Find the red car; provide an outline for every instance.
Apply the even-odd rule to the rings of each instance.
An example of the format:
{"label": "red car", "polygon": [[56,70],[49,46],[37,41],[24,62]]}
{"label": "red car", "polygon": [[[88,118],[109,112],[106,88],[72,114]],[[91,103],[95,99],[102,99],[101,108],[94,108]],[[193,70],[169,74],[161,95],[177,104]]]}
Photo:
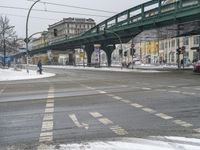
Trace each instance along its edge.
{"label": "red car", "polygon": [[193,71],[196,72],[200,72],[200,60],[199,60],[195,62],[194,61],[193,67]]}

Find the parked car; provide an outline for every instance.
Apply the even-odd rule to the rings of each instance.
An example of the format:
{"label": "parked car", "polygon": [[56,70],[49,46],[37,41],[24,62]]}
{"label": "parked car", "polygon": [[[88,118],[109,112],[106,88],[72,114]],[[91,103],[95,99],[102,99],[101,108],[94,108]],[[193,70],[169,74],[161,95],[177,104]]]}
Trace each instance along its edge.
{"label": "parked car", "polygon": [[200,60],[199,60],[193,63],[193,71],[196,72],[200,72]]}

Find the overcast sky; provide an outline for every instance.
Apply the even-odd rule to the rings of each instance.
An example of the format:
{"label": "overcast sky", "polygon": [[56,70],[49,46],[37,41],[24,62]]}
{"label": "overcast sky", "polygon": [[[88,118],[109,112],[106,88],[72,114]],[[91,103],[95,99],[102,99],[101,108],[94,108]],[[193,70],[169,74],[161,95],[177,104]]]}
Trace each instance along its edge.
{"label": "overcast sky", "polygon": [[[40,12],[32,10],[29,22],[29,35],[33,33],[45,30],[47,30],[48,26],[49,25],[54,23],[60,20],[62,20],[62,18],[72,17],[83,18],[92,18],[98,23],[114,15],[116,13],[110,13],[100,12],[88,10],[73,8],[63,6],[59,6],[51,5],[43,3],[39,3],[34,6],[34,9],[48,10],[55,11],[55,12],[54,13],[42,11]],[[74,6],[83,7],[101,10],[104,10],[112,12],[120,12],[127,9],[135,6],[144,2],[150,1],[148,0],[40,0],[43,2],[48,2],[66,5]],[[32,5],[33,1],[23,0],[0,0],[0,15],[7,15],[10,20],[10,25],[13,26],[14,24],[18,36],[24,38],[25,36],[25,28],[26,18],[28,10],[18,9],[14,9],[13,7],[22,8],[28,8]],[[86,14],[88,15],[83,15],[69,14],[72,13]],[[55,13],[56,12],[59,12],[64,12],[66,13]],[[6,7],[11,7],[13,8],[4,8]]]}

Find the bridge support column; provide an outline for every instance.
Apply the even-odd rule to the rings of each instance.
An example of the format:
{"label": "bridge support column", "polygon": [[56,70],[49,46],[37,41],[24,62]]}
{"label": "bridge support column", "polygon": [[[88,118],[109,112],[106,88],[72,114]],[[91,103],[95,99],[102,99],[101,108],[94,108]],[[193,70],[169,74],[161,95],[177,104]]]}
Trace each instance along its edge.
{"label": "bridge support column", "polygon": [[87,66],[91,66],[91,60],[92,54],[94,51],[94,45],[85,45],[85,49],[87,56]]}
{"label": "bridge support column", "polygon": [[101,45],[101,50],[102,48],[105,52],[107,56],[107,59],[108,67],[110,67],[112,62],[111,58],[112,54],[112,53],[116,48],[114,44],[112,45]]}

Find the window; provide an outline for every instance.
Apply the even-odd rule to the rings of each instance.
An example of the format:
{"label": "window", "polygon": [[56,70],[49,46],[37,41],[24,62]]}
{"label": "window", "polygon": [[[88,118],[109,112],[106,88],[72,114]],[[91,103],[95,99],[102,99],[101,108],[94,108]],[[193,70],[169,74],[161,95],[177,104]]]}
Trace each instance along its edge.
{"label": "window", "polygon": [[200,44],[199,42],[200,40],[200,36],[194,36],[193,40],[193,44],[196,45]]}
{"label": "window", "polygon": [[183,40],[183,45],[189,45],[189,37],[184,37]]}
{"label": "window", "polygon": [[173,47],[174,49],[175,45],[175,40],[172,40],[171,43],[171,47]]}

